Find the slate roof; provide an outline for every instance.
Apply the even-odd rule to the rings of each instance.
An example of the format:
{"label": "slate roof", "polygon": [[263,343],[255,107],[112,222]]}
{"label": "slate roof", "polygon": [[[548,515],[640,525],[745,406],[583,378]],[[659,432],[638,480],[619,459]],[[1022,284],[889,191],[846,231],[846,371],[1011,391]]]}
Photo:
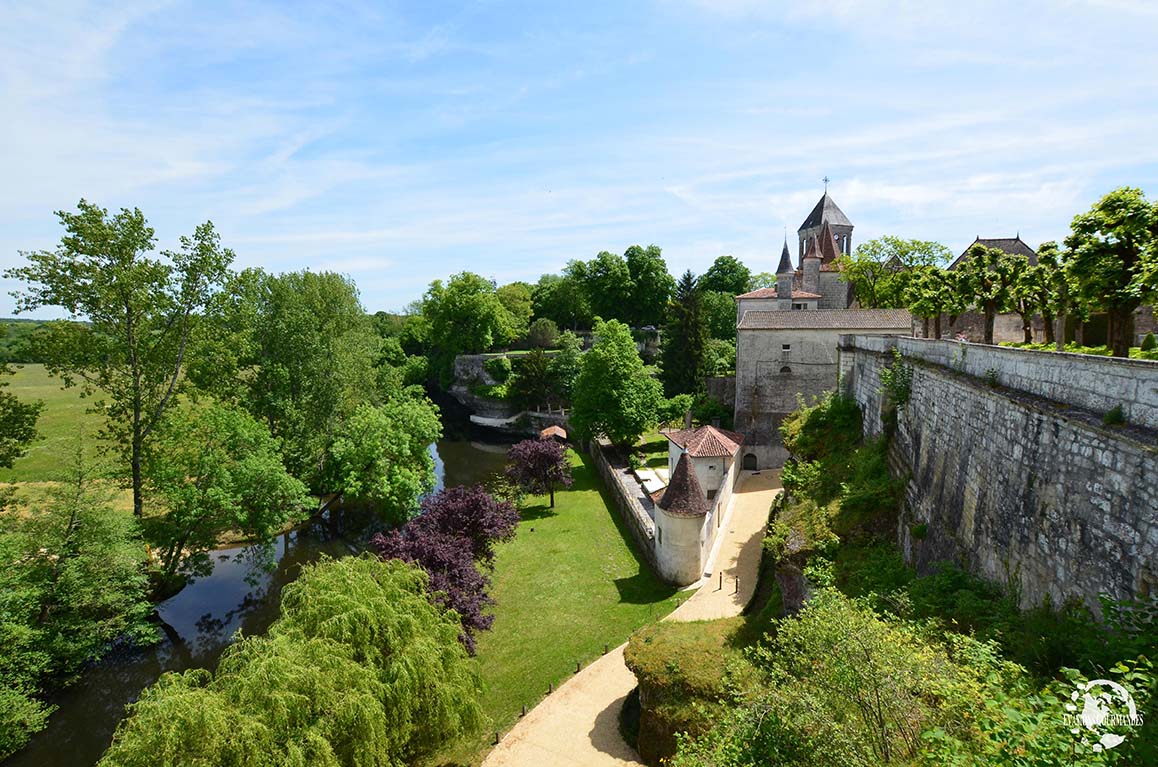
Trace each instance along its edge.
{"label": "slate roof", "polygon": [[841,310],[752,311],[745,312],[738,326],[738,330],[789,329],[850,329],[903,330],[911,333],[912,318],[909,312],[903,309],[886,309],[864,310],[845,309]]}
{"label": "slate roof", "polygon": [[819,226],[826,220],[834,226],[852,226],[851,222],[826,192],[825,192],[812,211],[798,230],[798,232],[811,228]]}
{"label": "slate roof", "polygon": [[829,264],[835,261],[840,254],[836,247],[835,238],[827,218],[823,223],[821,231],[818,237],[819,241],[818,249],[821,257],[824,264]]}
{"label": "slate roof", "polygon": [[776,275],[793,272],[793,267],[787,241],[785,240],[779,264],[776,271]]}
{"label": "slate roof", "polygon": [[719,457],[736,455],[744,439],[743,435],[713,426],[703,426],[697,429],[666,430],[659,432],[692,457]]}
{"label": "slate roof", "polygon": [[707,515],[709,505],[696,476],[687,454],[681,455],[667,487],[657,505],[671,516],[695,517]]}
{"label": "slate roof", "polygon": [[735,298],[740,299],[753,299],[776,298],[778,293],[777,289],[773,287],[767,288],[760,288],[738,296]]}
{"label": "slate roof", "polygon": [[817,240],[814,238],[810,238],[806,247],[803,259],[815,258],[822,258],[817,246]]}
{"label": "slate roof", "polygon": [[1010,255],[1026,257],[1031,265],[1037,265],[1037,253],[1018,236],[1011,238],[982,238],[978,237],[950,265],[947,269],[956,270],[968,255],[971,248],[978,244],[991,248],[999,249]]}

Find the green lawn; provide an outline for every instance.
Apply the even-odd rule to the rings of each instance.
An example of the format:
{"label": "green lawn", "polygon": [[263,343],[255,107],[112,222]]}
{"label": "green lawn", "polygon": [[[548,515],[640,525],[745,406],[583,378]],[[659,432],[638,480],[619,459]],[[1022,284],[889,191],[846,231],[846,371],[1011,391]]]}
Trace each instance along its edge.
{"label": "green lawn", "polygon": [[642,459],[645,466],[652,469],[664,469],[668,468],[669,446],[667,438],[655,431],[643,435],[636,444],[635,451]]}
{"label": "green lawn", "polygon": [[15,375],[2,377],[9,385],[7,390],[24,400],[40,400],[46,403],[37,425],[41,438],[33,443],[25,456],[17,460],[12,469],[0,469],[0,482],[37,482],[57,480],[68,467],[68,457],[74,453],[80,437],[92,454],[99,452],[96,435],[102,423],[102,417],[86,411],[92,404],[92,399],[81,399],[79,388],[62,389],[60,379],[49,376],[42,364],[27,364],[14,367]]}
{"label": "green lawn", "polygon": [[571,490],[556,493],[556,509],[548,509],[545,498],[527,498],[521,506],[521,521],[515,539],[499,546],[491,593],[497,601],[493,628],[479,636],[478,653],[483,682],[483,708],[493,721],[484,736],[440,756],[452,763],[477,763],[485,755],[495,730],[505,732],[515,723],[524,704],[530,709],[546,694],[548,684],[560,683],[574,673],[576,660],[585,665],[600,655],[605,645],[612,648],[625,641],[634,629],[665,616],[691,594],[680,593],[660,582],[629,544],[630,537],[603,492],[595,469],[588,457],[569,452],[575,483]]}

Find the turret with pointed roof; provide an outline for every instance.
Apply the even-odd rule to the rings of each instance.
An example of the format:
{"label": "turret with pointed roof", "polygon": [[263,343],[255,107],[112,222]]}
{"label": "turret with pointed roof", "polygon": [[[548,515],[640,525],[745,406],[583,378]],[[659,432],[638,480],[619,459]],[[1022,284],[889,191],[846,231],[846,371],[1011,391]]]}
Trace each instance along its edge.
{"label": "turret with pointed roof", "polygon": [[776,271],[777,281],[777,298],[791,300],[792,286],[794,271],[791,259],[786,238],[784,244],[779,264]]}
{"label": "turret with pointed roof", "polygon": [[680,456],[665,492],[658,502],[658,506],[670,515],[692,517],[706,515],[710,507],[686,452]]}

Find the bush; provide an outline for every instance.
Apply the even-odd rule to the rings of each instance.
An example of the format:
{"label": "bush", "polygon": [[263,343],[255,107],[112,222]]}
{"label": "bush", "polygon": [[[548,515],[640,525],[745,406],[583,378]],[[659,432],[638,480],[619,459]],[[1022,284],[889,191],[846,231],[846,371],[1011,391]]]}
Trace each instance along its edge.
{"label": "bush", "polygon": [[1103,424],[1109,426],[1122,425],[1125,421],[1122,405],[1118,404],[1103,415]]}
{"label": "bush", "polygon": [[661,400],[657,414],[659,422],[664,425],[682,423],[686,413],[693,408],[694,402],[693,396],[689,394],[682,394]]}
{"label": "bush", "polygon": [[1147,352],[1158,350],[1158,341],[1153,332],[1149,332],[1144,338],[1140,346],[1140,351]]}
{"label": "bush", "polygon": [[510,359],[504,356],[490,358],[484,362],[484,368],[489,376],[498,384],[505,383],[510,377],[512,370],[512,365]]}
{"label": "bush", "polygon": [[528,344],[533,348],[547,349],[555,347],[559,336],[559,331],[555,322],[546,318],[538,318],[530,326],[527,338]]}

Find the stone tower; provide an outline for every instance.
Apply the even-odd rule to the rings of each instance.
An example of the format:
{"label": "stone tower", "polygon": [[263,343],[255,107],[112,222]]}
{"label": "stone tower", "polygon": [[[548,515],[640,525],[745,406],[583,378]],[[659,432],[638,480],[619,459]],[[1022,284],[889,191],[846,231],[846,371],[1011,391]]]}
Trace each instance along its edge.
{"label": "stone tower", "polygon": [[802,260],[809,242],[817,239],[826,220],[831,228],[837,248],[845,255],[851,254],[851,239],[854,226],[831,198],[826,191],[798,230],[799,240],[799,253]]}
{"label": "stone tower", "polygon": [[777,281],[776,283],[778,299],[791,300],[792,286],[794,272],[786,238],[785,240],[780,260],[776,273]]}

